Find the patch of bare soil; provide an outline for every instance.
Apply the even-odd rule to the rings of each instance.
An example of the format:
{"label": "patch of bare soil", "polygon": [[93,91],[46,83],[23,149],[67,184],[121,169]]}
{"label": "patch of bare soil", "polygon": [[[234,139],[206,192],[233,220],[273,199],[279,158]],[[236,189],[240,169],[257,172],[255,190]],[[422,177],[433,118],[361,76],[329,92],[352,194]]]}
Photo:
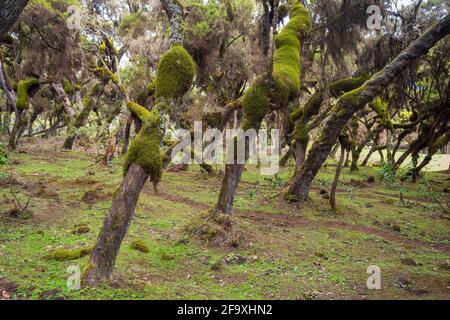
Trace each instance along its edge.
{"label": "patch of bare soil", "polygon": [[76,178],[78,179],[68,181],[67,184],[72,187],[86,187],[93,186],[99,183],[98,182],[98,181],[88,178]]}
{"label": "patch of bare soil", "polygon": [[247,211],[245,212],[240,212],[239,216],[245,219],[251,220],[261,224],[272,225],[286,228],[290,226],[303,226],[320,227],[334,229],[340,229],[375,235],[389,241],[393,241],[402,243],[416,247],[426,247],[450,254],[450,246],[445,244],[425,242],[423,241],[407,239],[407,238],[397,233],[370,227],[366,226],[337,221],[313,221],[300,216],[281,214],[283,213],[273,214],[262,212],[257,212]]}
{"label": "patch of bare soil", "polygon": [[18,285],[5,279],[6,278],[0,278],[0,300],[7,300],[11,299],[16,290],[18,289]]}
{"label": "patch of bare soil", "polygon": [[59,199],[59,194],[56,192],[52,190],[49,190],[47,185],[46,182],[41,180],[35,185],[35,189],[32,196],[44,199]]}
{"label": "patch of bare soil", "polygon": [[105,200],[109,199],[111,196],[111,195],[103,193],[100,188],[95,190],[86,191],[82,198],[82,201],[87,204],[92,205]]}
{"label": "patch of bare soil", "polygon": [[157,196],[162,198],[165,200],[175,202],[179,202],[187,205],[197,209],[206,210],[211,208],[211,206],[207,204],[193,200],[189,198],[178,195],[163,192],[159,191],[161,192],[158,192]]}
{"label": "patch of bare soil", "polygon": [[423,275],[416,275],[399,273],[396,277],[395,283],[394,284],[397,288],[402,289],[418,297],[420,297],[432,294],[438,294],[442,299],[446,300],[450,299],[450,292],[448,287],[448,283],[444,280],[438,279],[434,277]]}

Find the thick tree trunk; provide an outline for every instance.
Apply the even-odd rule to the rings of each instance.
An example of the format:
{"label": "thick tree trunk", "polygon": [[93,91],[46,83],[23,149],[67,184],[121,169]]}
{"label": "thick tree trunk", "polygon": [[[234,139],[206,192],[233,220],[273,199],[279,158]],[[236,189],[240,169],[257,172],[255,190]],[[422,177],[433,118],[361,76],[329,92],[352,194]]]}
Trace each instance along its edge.
{"label": "thick tree trunk", "polygon": [[333,210],[336,210],[336,192],[339,180],[339,178],[344,160],[345,156],[345,150],[341,145],[341,151],[339,160],[334,179],[331,187],[330,196],[330,205]]}
{"label": "thick tree trunk", "polygon": [[0,0],[0,39],[5,35],[18,19],[21,13],[27,4],[29,0]]}
{"label": "thick tree trunk", "polygon": [[92,252],[88,266],[84,275],[84,279],[89,286],[97,286],[101,280],[109,277],[113,270],[113,267],[123,239],[130,224],[141,191],[149,176],[140,165],[133,164],[127,172],[122,183],[113,200],[112,206],[104,221],[103,226],[93,252]]}
{"label": "thick tree trunk", "polygon": [[320,139],[316,140],[299,174],[294,178],[294,182],[289,189],[288,194],[300,200],[307,200],[309,196],[309,191],[311,183],[329,154],[339,135],[343,128],[354,114],[375,98],[402,72],[414,61],[419,57],[428,52],[437,42],[450,33],[450,15],[448,15],[428,30],[419,38],[412,43],[390,63],[382,70],[373,76],[359,88],[346,94],[339,99],[335,108],[325,122]]}

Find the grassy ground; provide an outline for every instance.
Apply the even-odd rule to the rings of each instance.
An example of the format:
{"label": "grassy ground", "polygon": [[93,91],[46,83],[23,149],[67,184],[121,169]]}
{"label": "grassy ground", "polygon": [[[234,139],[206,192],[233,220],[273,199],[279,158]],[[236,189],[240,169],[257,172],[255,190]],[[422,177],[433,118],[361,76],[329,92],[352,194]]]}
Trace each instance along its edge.
{"label": "grassy ground", "polygon": [[[322,169],[314,183],[311,203],[300,207],[285,202],[278,194],[291,174],[289,167],[275,177],[261,177],[256,168],[249,168],[243,175],[236,201],[235,228],[241,236],[238,248],[210,247],[187,236],[183,231],[191,219],[209,210],[216,200],[221,178],[202,175],[195,166],[189,172],[165,173],[157,195],[149,184],[145,187],[128,233],[122,245],[113,277],[109,282],[96,289],[69,290],[66,284],[69,266],[78,265],[82,269],[87,262],[87,256],[69,261],[57,261],[46,257],[57,248],[72,249],[89,247],[94,244],[104,217],[111,204],[111,198],[122,179],[118,158],[115,172],[111,174],[108,169],[95,164],[93,155],[80,151],[65,152],[60,149],[61,141],[52,141],[26,144],[9,158],[11,164],[0,169],[6,174],[0,179],[0,293],[5,297],[24,299],[244,299],[415,299],[450,298],[450,224],[448,210],[450,196],[442,190],[450,185],[449,171],[430,172],[416,184],[407,184],[402,188],[406,203],[399,203],[399,187],[384,185],[378,179],[379,168],[367,167],[354,174],[345,169],[338,190],[338,213],[330,212],[327,201],[319,193],[322,188],[328,189],[334,172],[332,163]],[[382,290],[367,290],[367,267],[375,264],[381,268]],[[30,196],[29,210],[32,218],[20,219],[11,217],[15,197],[24,205]],[[131,242],[141,240],[148,245],[149,251],[144,253],[131,248]],[[375,176],[376,184],[366,183],[368,176]]]}

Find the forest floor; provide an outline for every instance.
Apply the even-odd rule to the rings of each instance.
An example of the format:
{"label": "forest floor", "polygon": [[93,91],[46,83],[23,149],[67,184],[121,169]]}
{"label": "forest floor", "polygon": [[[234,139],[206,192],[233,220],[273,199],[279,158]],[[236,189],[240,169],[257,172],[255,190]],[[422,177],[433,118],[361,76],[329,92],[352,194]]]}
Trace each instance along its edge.
{"label": "forest floor", "polygon": [[[0,168],[0,282],[0,298],[31,299],[435,299],[450,299],[450,217],[448,213],[450,180],[450,171],[429,172],[416,184],[407,183],[402,187],[380,183],[378,167],[371,166],[352,173],[345,167],[337,193],[338,212],[331,212],[327,200],[320,193],[320,189],[328,189],[336,167],[331,160],[314,181],[311,202],[300,206],[288,203],[278,195],[291,174],[291,168],[285,168],[275,177],[260,176],[257,168],[250,167],[244,172],[236,200],[235,228],[241,236],[237,248],[211,247],[186,235],[184,227],[194,218],[213,207],[220,185],[220,176],[208,177],[193,166],[187,172],[165,173],[156,195],[150,183],[145,186],[128,233],[122,245],[112,279],[98,288],[67,289],[68,266],[78,265],[81,269],[86,265],[88,256],[68,261],[57,261],[46,256],[57,248],[73,249],[89,247],[94,244],[104,217],[110,207],[112,196],[123,178],[119,158],[113,173],[95,162],[98,158],[94,152],[61,150],[61,139],[24,141],[17,153],[8,155],[10,164]],[[366,284],[369,265],[380,266],[382,290],[369,290]],[[30,198],[28,219],[14,217],[14,197],[24,205]],[[130,245],[134,240],[143,240],[150,250],[146,253],[132,249]],[[369,176],[375,176],[376,183],[366,182]],[[400,189],[404,196],[404,204],[399,201]]]}

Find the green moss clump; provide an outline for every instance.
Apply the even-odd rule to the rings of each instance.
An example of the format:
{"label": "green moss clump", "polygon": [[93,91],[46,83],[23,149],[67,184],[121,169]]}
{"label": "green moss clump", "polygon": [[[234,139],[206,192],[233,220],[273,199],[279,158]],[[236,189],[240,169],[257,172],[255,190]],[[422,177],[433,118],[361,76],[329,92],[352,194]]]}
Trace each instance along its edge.
{"label": "green moss clump", "polygon": [[311,117],[319,113],[320,107],[323,101],[323,90],[317,90],[308,100],[302,108],[293,112],[290,116],[292,121],[296,121],[296,124],[293,137],[294,137],[294,142],[298,142],[304,144],[302,145],[307,145],[309,141],[309,133],[310,129],[307,124]]}
{"label": "green moss clump", "polygon": [[345,107],[346,106],[351,106],[349,107],[356,105],[361,97],[361,95],[362,91],[366,88],[363,86],[361,86],[357,88],[346,93],[340,98],[340,102],[341,106]]}
{"label": "green moss clump", "polygon": [[264,118],[268,111],[269,107],[270,83],[267,77],[261,76],[256,79],[244,94],[242,103],[245,117],[245,121],[243,125],[243,129],[247,130],[251,128],[259,127],[259,125]]}
{"label": "green moss clump", "polygon": [[148,253],[150,251],[148,245],[142,240],[136,240],[131,243],[130,248],[144,253]]}
{"label": "green moss clump", "polygon": [[151,112],[145,108],[138,104],[134,102],[131,101],[127,103],[128,108],[133,115],[143,122],[146,122],[151,115]]}
{"label": "green moss clump", "polygon": [[161,58],[158,65],[155,82],[155,97],[168,99],[181,97],[188,91],[192,84],[195,74],[195,64],[189,53],[180,45],[174,45],[171,49],[166,52]]}
{"label": "green moss clump", "polygon": [[93,250],[92,247],[83,247],[85,248],[73,249],[74,250],[66,249],[59,249],[55,250],[48,254],[45,258],[49,260],[64,261],[68,261],[78,259],[85,256],[90,254]]}
{"label": "green moss clump", "polygon": [[309,127],[304,123],[300,122],[299,121],[295,127],[294,133],[293,135],[295,144],[296,143],[300,143],[303,145],[307,145],[309,141]]}
{"label": "green moss clump", "polygon": [[388,106],[389,106],[387,102],[380,98],[377,98],[370,103],[369,102],[369,107],[379,116],[381,120],[381,124],[392,130],[394,130],[393,124],[390,117],[389,110]]}
{"label": "green moss clump", "polygon": [[19,81],[17,88],[17,103],[16,105],[17,109],[22,110],[26,109],[27,105],[28,105],[29,93],[30,90],[38,86],[39,86],[39,79],[38,79],[34,77],[31,77],[26,79]]}
{"label": "green moss clump", "polygon": [[286,106],[288,102],[298,96],[300,88],[300,37],[305,35],[309,31],[311,24],[308,12],[302,4],[298,3],[292,8],[289,22],[275,39],[276,47],[273,62],[273,71],[272,78],[264,75],[258,77],[244,94],[242,103],[244,111],[245,119],[243,126],[244,131],[250,128],[257,128],[269,110],[271,102],[277,103],[280,107]]}
{"label": "green moss clump", "polygon": [[300,61],[301,57],[300,50],[300,37],[304,36],[310,30],[311,23],[308,11],[302,4],[298,3],[291,10],[289,22],[275,39],[276,48],[273,61],[273,77],[275,84],[275,100],[282,105],[286,105],[289,100],[297,96],[300,89]]}
{"label": "green moss clump", "polygon": [[72,95],[75,90],[75,89],[73,85],[70,80],[66,79],[64,79],[63,82],[63,88],[66,94],[70,95],[71,93]]}
{"label": "green moss clump", "polygon": [[142,167],[150,177],[150,178],[154,185],[158,184],[161,178],[162,172],[162,162],[160,150],[160,143],[162,139],[159,128],[160,122],[159,116],[153,112],[151,112],[142,128],[131,144],[124,163],[124,172],[126,173],[132,164],[136,164]]}
{"label": "green moss clump", "polygon": [[104,54],[106,51],[106,44],[107,43],[103,42],[99,45],[98,44],[98,48],[100,52],[100,53]]}
{"label": "green moss clump", "polygon": [[354,78],[352,77],[339,80],[333,83],[329,86],[331,94],[336,97],[353,90],[361,86],[369,79],[369,75],[368,74],[364,74],[364,75]]}

